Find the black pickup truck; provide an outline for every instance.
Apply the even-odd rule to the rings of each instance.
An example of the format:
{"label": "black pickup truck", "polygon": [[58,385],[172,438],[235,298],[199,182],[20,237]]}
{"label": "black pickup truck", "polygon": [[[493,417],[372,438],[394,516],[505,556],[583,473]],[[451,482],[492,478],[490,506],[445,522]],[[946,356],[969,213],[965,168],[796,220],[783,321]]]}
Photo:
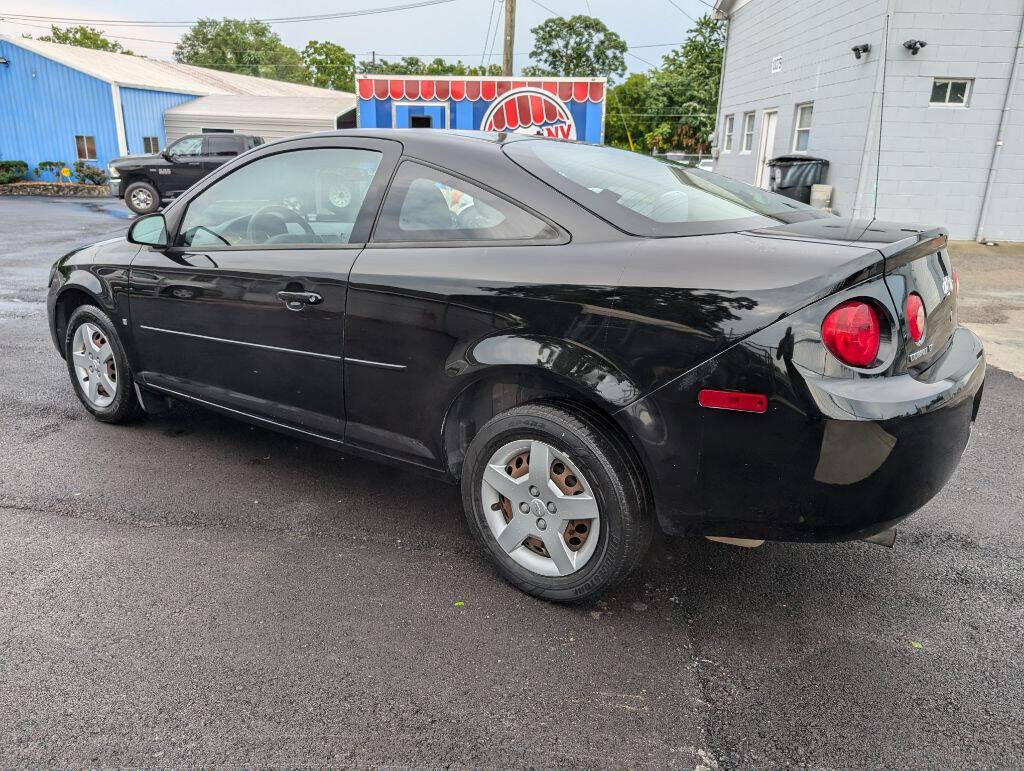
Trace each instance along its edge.
{"label": "black pickup truck", "polygon": [[208,133],[184,136],[159,153],[119,157],[112,160],[109,166],[111,193],[123,199],[130,210],[138,214],[146,214],[157,210],[162,204],[183,192],[204,176],[241,153],[263,143],[263,137],[232,133]]}

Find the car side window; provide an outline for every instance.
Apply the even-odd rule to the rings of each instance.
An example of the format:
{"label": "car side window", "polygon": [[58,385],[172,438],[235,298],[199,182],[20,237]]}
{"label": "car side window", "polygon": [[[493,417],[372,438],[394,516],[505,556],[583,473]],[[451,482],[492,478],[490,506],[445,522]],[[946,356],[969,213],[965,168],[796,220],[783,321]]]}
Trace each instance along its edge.
{"label": "car side window", "polygon": [[400,166],[387,194],[373,238],[374,242],[443,242],[505,240],[532,240],[554,238],[558,234],[551,225],[517,206],[464,180],[415,162],[405,161]]}
{"label": "car side window", "polygon": [[235,136],[210,136],[206,138],[207,146],[206,155],[213,156],[233,156],[239,154],[241,147],[240,141]]}
{"label": "car side window", "polygon": [[202,137],[188,137],[180,140],[172,145],[167,152],[174,156],[200,156],[202,153]]}
{"label": "car side window", "polygon": [[189,202],[174,244],[185,247],[312,245],[349,242],[361,207],[381,160],[381,152],[361,149],[320,148],[290,151],[263,157],[238,168],[213,184]]}

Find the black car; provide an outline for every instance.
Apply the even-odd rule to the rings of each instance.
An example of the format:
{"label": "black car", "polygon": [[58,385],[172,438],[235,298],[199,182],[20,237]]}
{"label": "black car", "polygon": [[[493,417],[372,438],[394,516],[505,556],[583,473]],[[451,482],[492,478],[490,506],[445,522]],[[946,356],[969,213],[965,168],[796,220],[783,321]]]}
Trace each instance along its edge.
{"label": "black car", "polygon": [[236,156],[263,143],[262,137],[232,133],[208,133],[184,136],[159,153],[118,157],[109,164],[111,193],[125,200],[126,205],[137,214],[151,213],[160,208],[161,204],[176,197],[208,174]]}
{"label": "black car", "polygon": [[469,526],[505,577],[528,593],[560,601],[588,597],[624,577],[641,559],[656,529],[753,545],[767,539],[800,541],[885,540],[898,522],[932,498],[950,477],[965,447],[980,403],[985,366],[982,343],[957,321],[957,284],[942,231],[828,216],[797,202],[705,172],[618,150],[518,135],[368,130],[308,135],[263,145],[213,173],[160,213],[138,218],[127,235],[67,254],[53,266],[48,303],[51,331],[82,403],[99,420],[120,423],[179,399],[326,445],[417,468],[460,483]]}

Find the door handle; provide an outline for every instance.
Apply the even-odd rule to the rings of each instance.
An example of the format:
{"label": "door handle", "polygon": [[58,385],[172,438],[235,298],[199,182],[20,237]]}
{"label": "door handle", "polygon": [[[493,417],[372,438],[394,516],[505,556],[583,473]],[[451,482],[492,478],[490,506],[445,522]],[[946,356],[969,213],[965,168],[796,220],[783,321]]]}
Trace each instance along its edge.
{"label": "door handle", "polygon": [[302,309],[304,305],[317,305],[323,301],[323,297],[319,294],[314,292],[298,291],[289,291],[285,290],[277,292],[277,297],[285,303],[286,307],[290,310],[297,311]]}

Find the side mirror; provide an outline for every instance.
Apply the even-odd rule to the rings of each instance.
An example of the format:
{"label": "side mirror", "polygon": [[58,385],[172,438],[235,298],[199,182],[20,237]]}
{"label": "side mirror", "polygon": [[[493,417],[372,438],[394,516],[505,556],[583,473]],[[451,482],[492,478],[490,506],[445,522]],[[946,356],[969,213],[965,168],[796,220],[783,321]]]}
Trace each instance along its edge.
{"label": "side mirror", "polygon": [[169,240],[164,216],[158,212],[140,217],[134,220],[130,226],[127,235],[127,240],[131,243],[146,246],[165,248],[169,245]]}
{"label": "side mirror", "polygon": [[166,149],[162,149],[160,154],[166,161],[170,162],[174,162],[174,159],[171,153]]}

